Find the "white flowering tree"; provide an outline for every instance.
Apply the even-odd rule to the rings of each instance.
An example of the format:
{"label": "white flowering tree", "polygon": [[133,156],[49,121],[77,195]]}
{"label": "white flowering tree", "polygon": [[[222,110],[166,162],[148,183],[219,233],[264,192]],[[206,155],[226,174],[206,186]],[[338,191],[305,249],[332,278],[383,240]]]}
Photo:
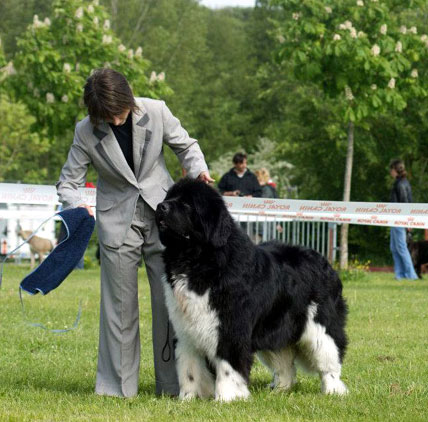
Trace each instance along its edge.
{"label": "white flowering tree", "polygon": [[[276,61],[288,69],[290,64],[297,79],[314,83],[329,97],[335,100],[341,111],[341,118],[347,128],[348,140],[343,200],[350,201],[350,195],[355,125],[365,126],[366,120],[380,114],[399,111],[405,108],[409,97],[427,96],[418,64],[428,51],[428,35],[418,33],[418,29],[407,22],[400,22],[400,11],[416,7],[416,1],[406,0],[269,0],[269,5],[281,11],[283,17],[275,22],[274,34],[278,42]],[[341,232],[341,250],[340,267],[345,270],[348,260],[348,226],[343,224]]]}
{"label": "white flowering tree", "polygon": [[52,143],[48,159],[52,177],[54,181],[71,141],[70,133],[74,129],[75,123],[85,115],[82,97],[84,83],[94,68],[110,67],[124,74],[130,83],[136,95],[157,98],[171,91],[165,82],[165,74],[156,75],[149,70],[150,64],[143,56],[141,46],[134,50],[124,46],[111,30],[109,17],[104,7],[98,4],[98,0],[91,2],[80,0],[56,0],[53,5],[53,16],[42,19],[35,15],[32,23],[18,41],[19,49],[12,62],[16,73],[7,79],[17,97],[24,101],[36,119],[35,130],[45,129]]}

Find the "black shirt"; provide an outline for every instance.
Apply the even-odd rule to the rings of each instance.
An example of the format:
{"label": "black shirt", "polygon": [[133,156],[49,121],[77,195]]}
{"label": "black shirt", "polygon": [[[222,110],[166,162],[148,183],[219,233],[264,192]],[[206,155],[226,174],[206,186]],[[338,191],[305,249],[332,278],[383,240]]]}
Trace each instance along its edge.
{"label": "black shirt", "polygon": [[390,202],[399,203],[412,203],[412,195],[411,188],[410,184],[406,178],[397,177],[392,187],[390,197]]}
{"label": "black shirt", "polygon": [[134,173],[133,151],[132,128],[132,112],[130,112],[125,123],[120,126],[116,126],[110,123],[109,124],[117,140],[125,158],[130,168]]}
{"label": "black shirt", "polygon": [[254,197],[261,197],[261,188],[258,181],[256,176],[249,170],[247,169],[243,176],[239,177],[233,167],[230,171],[223,175],[218,185],[219,190],[222,194],[227,191],[232,191],[239,190],[242,195],[251,195]]}

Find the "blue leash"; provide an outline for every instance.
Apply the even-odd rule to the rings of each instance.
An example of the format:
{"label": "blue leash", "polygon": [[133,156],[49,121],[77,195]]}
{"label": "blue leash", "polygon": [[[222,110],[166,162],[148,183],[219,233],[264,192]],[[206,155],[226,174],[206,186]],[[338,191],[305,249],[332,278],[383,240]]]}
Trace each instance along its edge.
{"label": "blue leash", "polygon": [[[19,294],[23,316],[27,324],[34,327],[39,327],[45,330],[56,333],[62,333],[70,331],[75,329],[78,325],[81,318],[82,308],[82,300],[79,301],[79,307],[77,315],[75,320],[73,324],[70,328],[64,329],[51,329],[47,327],[41,323],[30,322],[27,318],[22,295],[22,291],[24,290],[20,285],[19,290]],[[56,247],[68,239],[69,235],[69,230],[67,225],[63,218],[57,213],[56,213],[51,216],[42,222],[32,233],[27,239],[6,255],[1,264],[0,273],[0,288],[1,290],[3,274],[4,266],[7,259],[24,245],[29,242],[30,239],[35,236],[37,232],[41,229],[41,227],[49,221],[57,216],[61,218],[62,222],[66,228],[67,234],[63,240],[54,247]],[[33,293],[26,292],[31,295]],[[43,295],[43,292],[39,292]]]}

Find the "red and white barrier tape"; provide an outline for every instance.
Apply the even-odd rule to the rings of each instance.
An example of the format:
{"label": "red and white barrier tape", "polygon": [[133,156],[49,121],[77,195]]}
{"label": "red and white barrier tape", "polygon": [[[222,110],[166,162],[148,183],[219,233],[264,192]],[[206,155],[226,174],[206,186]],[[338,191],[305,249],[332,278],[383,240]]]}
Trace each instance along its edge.
{"label": "red and white barrier tape", "polygon": [[[396,226],[418,228],[428,228],[428,203],[381,203],[326,201],[275,199],[236,197],[223,197],[230,212],[236,219],[239,214],[241,220],[256,221],[266,220],[271,221],[287,221],[291,220],[328,222],[383,226]],[[44,204],[59,205],[55,186],[0,183],[0,203],[19,204]],[[44,213],[44,211],[14,210],[0,210],[0,218],[16,218],[22,214],[27,218],[36,218],[35,214]],[[79,188],[81,195],[87,204],[96,206],[96,188]]]}

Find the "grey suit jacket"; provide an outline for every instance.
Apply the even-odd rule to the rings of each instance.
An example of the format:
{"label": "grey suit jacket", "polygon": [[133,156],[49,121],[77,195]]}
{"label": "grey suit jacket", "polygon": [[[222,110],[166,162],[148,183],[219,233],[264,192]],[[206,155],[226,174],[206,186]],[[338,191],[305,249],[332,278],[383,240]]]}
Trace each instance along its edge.
{"label": "grey suit jacket", "polygon": [[104,244],[115,248],[121,246],[132,221],[138,197],[141,196],[154,210],[164,198],[173,181],[166,168],[163,153],[163,142],[171,147],[190,177],[196,178],[201,172],[208,170],[204,157],[196,140],[189,137],[188,133],[183,129],[178,119],[174,117],[163,101],[144,98],[135,98],[140,111],[133,113],[133,155],[135,175],[128,165],[110,126],[105,122],[93,127],[88,116],[76,125],[74,140],[56,186],[60,201],[65,208],[77,207],[83,203],[77,188],[84,185],[88,166],[93,165],[98,174],[96,204],[96,214],[99,240]]}

